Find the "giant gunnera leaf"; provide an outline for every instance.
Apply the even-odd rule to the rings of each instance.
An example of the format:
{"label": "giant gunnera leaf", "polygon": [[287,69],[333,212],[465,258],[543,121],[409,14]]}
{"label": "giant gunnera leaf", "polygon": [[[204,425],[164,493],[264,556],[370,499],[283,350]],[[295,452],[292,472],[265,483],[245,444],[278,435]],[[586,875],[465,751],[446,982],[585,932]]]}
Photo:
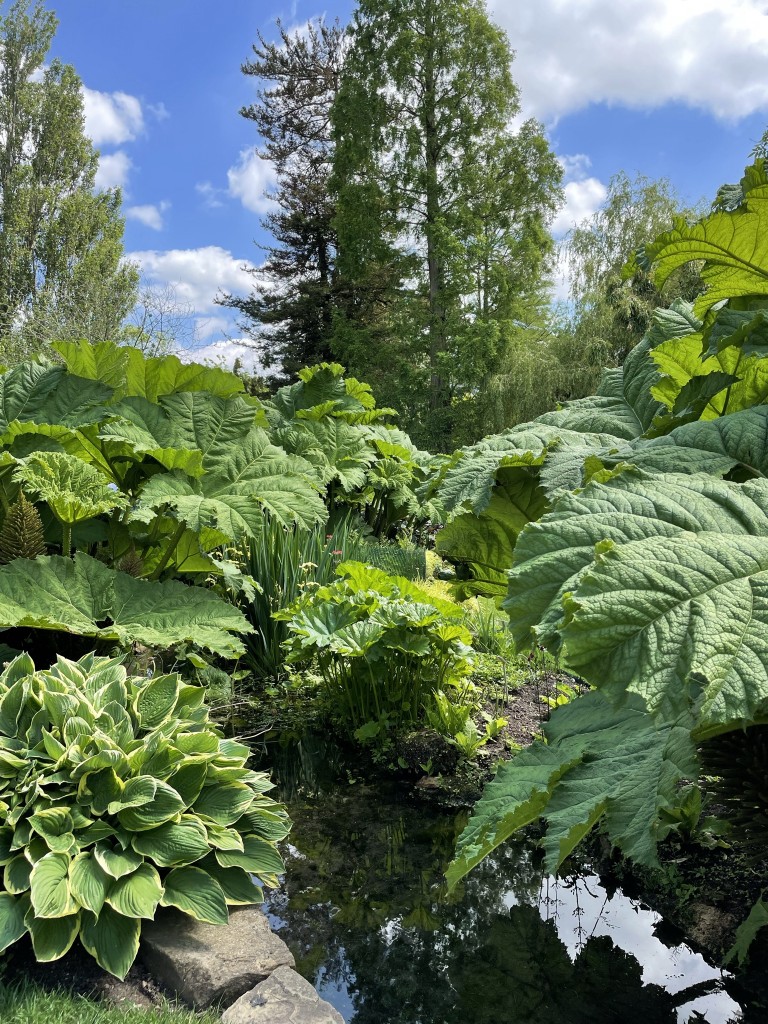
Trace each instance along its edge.
{"label": "giant gunnera leaf", "polygon": [[[565,495],[543,519],[524,528],[518,540],[504,608],[509,612],[514,639],[522,650],[537,642],[557,651],[560,646],[565,618],[564,595],[578,591],[583,573],[595,564],[597,546],[617,546],[644,539],[720,531],[725,535],[753,537],[768,536],[768,480],[758,480],[739,485],[700,475],[658,474],[652,476],[637,472],[623,472],[605,482],[594,481],[577,494]],[[692,430],[697,424],[679,430]]]}
{"label": "giant gunnera leaf", "polygon": [[236,657],[244,651],[241,642],[231,634],[253,630],[240,611],[208,590],[171,581],[159,582],[141,580],[113,570],[82,552],[78,552],[73,560],[59,556],[39,557],[33,560],[17,559],[0,568],[0,628],[21,627],[61,630],[80,635],[115,641],[125,645],[138,642],[154,648],[166,648],[183,643],[195,644],[223,657]]}
{"label": "giant gunnera leaf", "polygon": [[658,723],[635,697],[618,710],[596,691],[555,709],[544,729],[547,742],[537,741],[501,766],[494,779],[487,786],[458,842],[455,858],[446,873],[451,888],[481,860],[516,831],[541,817],[548,826],[543,841],[547,868],[554,872],[579,842],[598,822],[603,821],[611,842],[641,864],[653,865],[657,862],[656,845],[665,833],[659,822],[663,811],[675,807],[678,782],[696,776],[697,764],[687,716],[675,723]]}

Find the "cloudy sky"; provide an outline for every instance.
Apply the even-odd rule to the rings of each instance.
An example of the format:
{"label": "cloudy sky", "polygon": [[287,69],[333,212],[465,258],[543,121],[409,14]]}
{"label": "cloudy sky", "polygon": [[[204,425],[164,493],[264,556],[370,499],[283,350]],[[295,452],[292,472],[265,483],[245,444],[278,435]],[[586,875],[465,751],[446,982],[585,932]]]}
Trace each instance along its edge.
{"label": "cloudy sky", "polygon": [[[354,4],[349,0],[220,0],[49,0],[61,20],[52,53],[75,66],[84,83],[87,129],[101,153],[100,183],[123,187],[126,216],[126,247],[150,283],[173,284],[179,300],[193,309],[197,343],[205,354],[223,351],[222,339],[238,337],[233,318],[213,302],[218,292],[247,293],[253,281],[247,271],[262,262],[260,219],[268,208],[270,168],[258,158],[255,128],[237,112],[254,99],[255,83],[239,71],[259,31],[273,36],[275,18],[295,27],[318,15],[348,21]],[[566,170],[566,205],[553,225],[557,236],[601,205],[610,177],[620,171],[669,178],[686,201],[710,200],[721,183],[739,178],[751,150],[768,124],[768,1],[759,0],[489,0],[490,13],[507,31],[516,54],[512,71],[521,91],[524,113],[541,119]]]}

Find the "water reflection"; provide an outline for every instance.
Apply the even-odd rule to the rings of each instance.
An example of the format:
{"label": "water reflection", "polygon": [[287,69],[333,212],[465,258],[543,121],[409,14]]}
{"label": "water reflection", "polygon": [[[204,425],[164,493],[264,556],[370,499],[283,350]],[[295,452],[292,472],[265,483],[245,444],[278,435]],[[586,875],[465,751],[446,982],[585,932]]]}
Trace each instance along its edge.
{"label": "water reflection", "polygon": [[[746,1022],[748,1017],[726,990],[731,981],[685,945],[668,946],[654,933],[660,917],[617,891],[609,893],[590,872],[559,879],[543,877],[535,852],[525,843],[507,844],[475,870],[449,898],[444,893],[443,872],[467,818],[404,801],[395,786],[337,785],[332,760],[324,759],[320,740],[313,747],[269,751],[268,760],[277,767],[294,822],[283,887],[272,895],[268,911],[295,955],[298,968],[341,1013],[349,1024],[676,1024]],[[320,776],[314,771],[319,759],[324,766]]]}

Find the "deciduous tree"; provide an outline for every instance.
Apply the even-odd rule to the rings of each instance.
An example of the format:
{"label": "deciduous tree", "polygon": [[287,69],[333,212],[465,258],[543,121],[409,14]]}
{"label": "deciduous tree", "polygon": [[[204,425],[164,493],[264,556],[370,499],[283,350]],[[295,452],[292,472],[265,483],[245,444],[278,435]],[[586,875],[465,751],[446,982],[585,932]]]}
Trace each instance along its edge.
{"label": "deciduous tree", "polygon": [[0,20],[0,345],[6,362],[40,348],[55,337],[87,336],[92,342],[115,336],[134,299],[138,271],[123,261],[121,198],[118,190],[93,191],[99,156],[85,133],[81,82],[73,68],[56,60],[45,63],[57,23],[54,14],[45,10],[40,0],[18,0]]}
{"label": "deciduous tree", "polygon": [[355,13],[334,116],[337,143],[333,183],[337,201],[339,291],[346,304],[338,317],[333,349],[340,360],[375,382],[382,399],[406,412],[406,425],[421,442],[443,447],[462,439],[472,424],[484,383],[499,365],[530,305],[539,301],[551,242],[546,223],[559,202],[561,171],[536,121],[513,127],[520,103],[510,68],[513,55],[504,32],[489,20],[482,0],[362,0]]}

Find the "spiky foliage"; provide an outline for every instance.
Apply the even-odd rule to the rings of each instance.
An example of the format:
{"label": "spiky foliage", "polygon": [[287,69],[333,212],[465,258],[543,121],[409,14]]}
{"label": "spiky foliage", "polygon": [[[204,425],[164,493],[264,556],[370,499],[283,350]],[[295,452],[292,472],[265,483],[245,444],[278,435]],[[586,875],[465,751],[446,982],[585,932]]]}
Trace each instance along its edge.
{"label": "spiky foliage", "polygon": [[0,564],[5,565],[17,558],[26,558],[33,559],[46,552],[42,520],[35,506],[20,492],[17,499],[11,505],[0,529]]}

